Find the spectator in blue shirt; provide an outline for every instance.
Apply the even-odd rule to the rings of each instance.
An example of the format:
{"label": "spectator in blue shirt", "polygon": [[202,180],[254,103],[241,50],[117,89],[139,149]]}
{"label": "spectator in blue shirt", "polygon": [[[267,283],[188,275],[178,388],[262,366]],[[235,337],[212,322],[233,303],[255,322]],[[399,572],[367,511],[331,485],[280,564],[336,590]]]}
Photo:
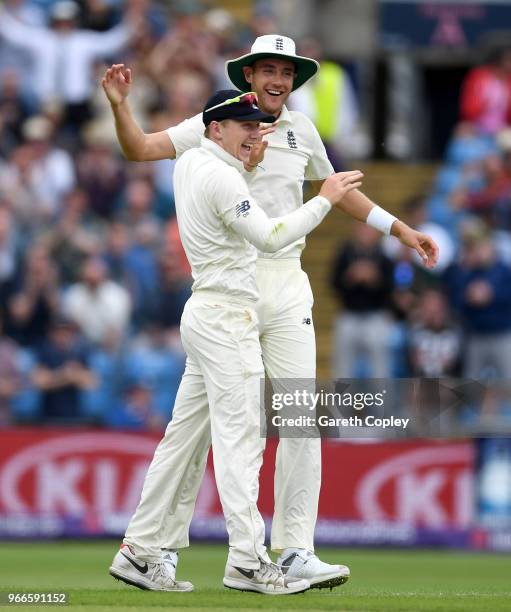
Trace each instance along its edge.
{"label": "spectator in blue shirt", "polygon": [[511,378],[511,268],[498,258],[493,245],[491,237],[485,225],[480,220],[474,220],[462,230],[462,248],[460,261],[449,268],[446,273],[446,281],[451,305],[459,314],[467,333],[467,349],[465,367],[465,375],[470,378],[480,378],[491,370],[492,375],[502,378]]}

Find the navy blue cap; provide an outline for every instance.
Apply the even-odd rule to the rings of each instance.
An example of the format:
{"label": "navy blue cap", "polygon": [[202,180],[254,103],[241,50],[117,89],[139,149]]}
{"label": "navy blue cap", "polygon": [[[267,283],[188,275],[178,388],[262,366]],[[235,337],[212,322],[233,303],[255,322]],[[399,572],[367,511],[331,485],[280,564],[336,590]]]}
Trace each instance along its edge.
{"label": "navy blue cap", "polygon": [[203,122],[206,127],[213,121],[219,121],[230,119],[241,121],[257,121],[265,123],[273,123],[276,119],[273,115],[267,114],[260,110],[257,104],[257,98],[254,92],[243,92],[232,89],[228,90],[221,90],[212,95],[206,103],[203,113]]}

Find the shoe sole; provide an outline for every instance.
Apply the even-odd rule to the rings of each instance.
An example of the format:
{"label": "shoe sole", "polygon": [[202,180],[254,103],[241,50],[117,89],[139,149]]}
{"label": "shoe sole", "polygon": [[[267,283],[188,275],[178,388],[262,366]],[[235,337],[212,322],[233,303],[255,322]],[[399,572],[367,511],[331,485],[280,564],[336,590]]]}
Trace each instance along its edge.
{"label": "shoe sole", "polygon": [[320,578],[318,582],[314,582],[310,580],[311,585],[311,589],[317,589],[330,588],[330,590],[338,586],[345,584],[349,580],[350,576],[349,574],[347,575],[337,575],[326,579]]}
{"label": "shoe sole", "polygon": [[122,581],[127,584],[138,588],[142,590],[158,592],[192,592],[194,588],[190,589],[176,589],[168,590],[158,589],[154,589],[147,585],[141,582],[138,582],[132,578],[128,576],[124,575],[113,567],[110,566],[109,573],[114,579]]}
{"label": "shoe sole", "polygon": [[264,595],[278,596],[279,595],[292,595],[306,592],[311,587],[307,587],[295,590],[288,589],[283,591],[271,591],[259,589],[258,590],[257,585],[252,584],[239,580],[227,578],[223,578],[223,583],[225,587],[235,590],[247,592],[253,592]]}

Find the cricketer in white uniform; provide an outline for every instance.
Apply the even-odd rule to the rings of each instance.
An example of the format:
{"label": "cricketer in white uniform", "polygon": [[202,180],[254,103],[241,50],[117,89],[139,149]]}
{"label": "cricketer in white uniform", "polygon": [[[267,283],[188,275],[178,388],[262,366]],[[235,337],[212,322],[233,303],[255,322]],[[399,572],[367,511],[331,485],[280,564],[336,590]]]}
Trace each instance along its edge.
{"label": "cricketer in white uniform", "polygon": [[[315,74],[320,66],[314,60],[296,55],[294,41],[281,35],[268,35],[257,38],[250,53],[227,63],[227,74],[239,89],[246,91],[252,88],[257,92],[261,108],[277,117],[275,132],[265,137],[268,144],[263,163],[249,174],[250,192],[269,216],[273,217],[300,209],[303,205],[302,188],[305,179],[321,184],[333,171],[318,133],[311,121],[301,113],[290,111],[283,104],[288,95]],[[256,277],[260,297],[257,307],[260,340],[266,374],[273,379],[315,379],[316,353],[311,311],[313,299],[307,275],[301,270],[300,255],[306,242],[300,238],[279,252],[272,254],[258,253]],[[341,584],[350,576],[347,566],[325,564],[314,553],[314,536],[321,480],[321,447],[319,439],[283,439],[278,444],[275,477],[275,507],[270,547],[281,554],[278,562],[290,576],[305,577],[314,587],[329,587]],[[131,71],[119,63],[107,70],[102,83],[114,114],[119,141],[128,160],[146,161],[178,156],[198,144],[205,130],[200,114],[163,132],[144,134],[133,118],[127,100],[132,82]],[[180,452],[185,445],[191,459],[181,475],[180,496],[154,525],[160,545],[172,569],[177,563],[176,549],[188,546],[188,532],[211,441],[208,422],[189,434],[181,434],[178,422],[172,420],[162,444],[166,444],[168,453]],[[393,232],[403,243],[417,251],[430,266],[435,264],[438,249],[430,238],[410,228],[372,202],[360,190],[354,189],[338,205],[344,212],[387,233]],[[208,398],[203,387],[189,384],[187,395],[178,398],[191,411],[203,412]]]}
{"label": "cricketer in white uniform", "polygon": [[[109,571],[115,577],[143,588],[167,590],[191,590],[190,583],[176,582],[172,576],[166,574],[160,551],[161,535],[154,525],[162,526],[167,515],[172,513],[184,487],[183,474],[195,460],[196,436],[208,431],[206,449],[212,443],[216,480],[229,534],[229,551],[224,582],[230,588],[255,591],[274,595],[301,592],[311,587],[307,580],[284,576],[280,568],[271,562],[264,547],[265,527],[257,507],[259,473],[265,441],[260,428],[260,385],[264,377],[256,305],[259,295],[256,283],[256,247],[263,252],[274,252],[292,243],[316,227],[344,192],[360,185],[361,173],[353,172],[332,176],[320,194],[293,212],[270,220],[250,193],[241,174],[244,170],[242,156],[247,160],[259,134],[259,122],[274,122],[274,117],[261,112],[255,104],[255,94],[228,90],[216,93],[208,102],[202,117],[208,128],[209,138],[202,137],[199,148],[188,149],[179,159],[174,172],[177,217],[181,239],[192,269],[193,280],[192,296],[185,306],[181,323],[181,336],[187,355],[186,367],[175,404],[172,420],[147,473],[140,503],[127,530],[123,544]],[[177,432],[180,445],[168,445]],[[189,402],[196,395],[208,401]],[[147,568],[152,574],[146,577],[141,569]]]}

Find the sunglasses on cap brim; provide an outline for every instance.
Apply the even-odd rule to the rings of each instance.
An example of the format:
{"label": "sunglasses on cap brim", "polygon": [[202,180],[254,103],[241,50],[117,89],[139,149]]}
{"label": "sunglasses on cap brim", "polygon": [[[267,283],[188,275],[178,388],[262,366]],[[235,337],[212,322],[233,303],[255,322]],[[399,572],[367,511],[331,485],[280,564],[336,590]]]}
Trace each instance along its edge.
{"label": "sunglasses on cap brim", "polygon": [[218,104],[204,110],[205,113],[232,104],[243,102],[253,105],[253,104],[257,104],[258,100],[256,92],[246,92],[238,96],[224,101]]}

